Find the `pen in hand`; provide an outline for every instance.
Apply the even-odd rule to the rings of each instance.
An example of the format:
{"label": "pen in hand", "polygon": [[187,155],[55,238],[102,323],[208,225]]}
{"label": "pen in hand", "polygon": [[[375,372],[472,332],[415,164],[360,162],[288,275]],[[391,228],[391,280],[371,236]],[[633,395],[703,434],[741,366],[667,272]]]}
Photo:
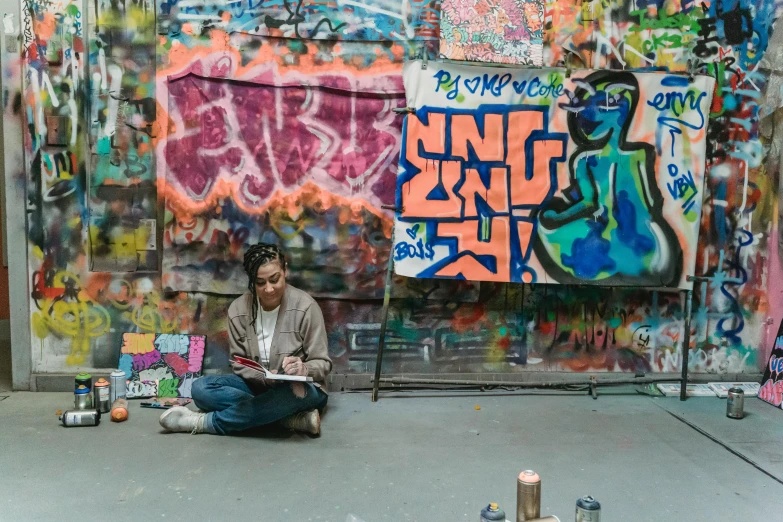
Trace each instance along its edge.
{"label": "pen in hand", "polygon": [[[288,355],[285,356],[287,357],[297,357],[300,352],[303,352],[304,348],[304,346],[300,346],[299,348],[292,353]],[[278,370],[278,374],[285,374],[284,370],[283,369],[283,362],[281,361],[280,367]],[[285,360],[285,357],[282,359]]]}

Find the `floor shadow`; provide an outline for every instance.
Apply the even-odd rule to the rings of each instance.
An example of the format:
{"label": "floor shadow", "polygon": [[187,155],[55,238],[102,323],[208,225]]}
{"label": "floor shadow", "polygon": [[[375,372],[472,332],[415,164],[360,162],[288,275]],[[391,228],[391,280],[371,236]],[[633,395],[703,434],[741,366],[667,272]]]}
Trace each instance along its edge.
{"label": "floor shadow", "polygon": [[[306,438],[314,438],[304,434],[300,434],[282,426],[274,425],[264,426],[229,435],[232,437],[245,438],[256,438],[272,440],[277,439],[286,439],[303,437]],[[168,435],[172,433],[160,428],[159,433],[163,435]]]}
{"label": "floor shadow", "polygon": [[[279,422],[274,423],[230,435],[233,437],[250,438],[270,439],[268,440],[281,439],[301,438],[308,439],[316,439],[321,436],[313,436],[305,433],[297,432],[285,427]],[[328,411],[333,411],[334,407],[327,406],[321,412],[321,417],[322,421]],[[168,431],[162,429],[158,432],[161,434],[169,434]]]}

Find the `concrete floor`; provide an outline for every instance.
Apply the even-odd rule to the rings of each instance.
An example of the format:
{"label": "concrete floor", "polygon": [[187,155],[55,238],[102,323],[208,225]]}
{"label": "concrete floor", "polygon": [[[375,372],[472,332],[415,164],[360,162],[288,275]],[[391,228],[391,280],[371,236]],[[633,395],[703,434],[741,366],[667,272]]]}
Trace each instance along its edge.
{"label": "concrete floor", "polygon": [[476,521],[487,502],[497,501],[514,520],[516,474],[529,467],[543,476],[542,513],[558,515],[564,522],[573,520],[574,502],[580,495],[592,494],[603,504],[603,521],[769,521],[783,518],[783,485],[669,414],[667,409],[694,423],[783,480],[783,412],[753,398],[746,401],[747,418],[740,421],[725,418],[725,399],[695,397],[682,404],[675,398],[651,398],[628,390],[601,395],[597,401],[583,395],[461,392],[386,392],[375,405],[365,393],[332,394],[321,438],[313,439],[277,430],[253,436],[233,437],[163,433],[157,422],[160,412],[131,405],[130,419],[122,425],[104,421],[96,428],[65,428],[58,425],[55,410],[68,407],[72,396],[64,393],[4,393],[0,405],[0,521],[61,520],[98,521],[153,520],[347,521],[350,514],[364,521]]}

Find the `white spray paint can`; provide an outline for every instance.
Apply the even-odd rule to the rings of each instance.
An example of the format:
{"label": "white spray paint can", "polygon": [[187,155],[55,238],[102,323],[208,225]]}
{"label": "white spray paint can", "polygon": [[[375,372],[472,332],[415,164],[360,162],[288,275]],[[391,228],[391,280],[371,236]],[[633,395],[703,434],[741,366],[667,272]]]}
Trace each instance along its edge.
{"label": "white spray paint can", "polygon": [[126,375],[124,371],[119,369],[113,371],[110,375],[110,403],[112,403],[118,398],[126,398]]}

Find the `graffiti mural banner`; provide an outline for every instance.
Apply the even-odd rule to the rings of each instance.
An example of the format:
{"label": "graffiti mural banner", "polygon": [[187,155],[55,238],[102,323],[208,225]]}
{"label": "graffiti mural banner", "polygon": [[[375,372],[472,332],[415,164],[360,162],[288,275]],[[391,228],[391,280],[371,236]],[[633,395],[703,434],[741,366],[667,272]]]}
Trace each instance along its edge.
{"label": "graffiti mural banner", "polygon": [[564,71],[553,69],[525,70],[498,69],[440,63],[425,69],[415,60],[403,68],[407,102],[416,112],[406,117],[398,174],[394,239],[395,270],[400,275],[422,278],[452,278],[481,281],[690,288],[685,275],[693,273],[701,212],[705,161],[705,134],[714,83],[710,78],[616,71],[578,71],[565,79]]}

